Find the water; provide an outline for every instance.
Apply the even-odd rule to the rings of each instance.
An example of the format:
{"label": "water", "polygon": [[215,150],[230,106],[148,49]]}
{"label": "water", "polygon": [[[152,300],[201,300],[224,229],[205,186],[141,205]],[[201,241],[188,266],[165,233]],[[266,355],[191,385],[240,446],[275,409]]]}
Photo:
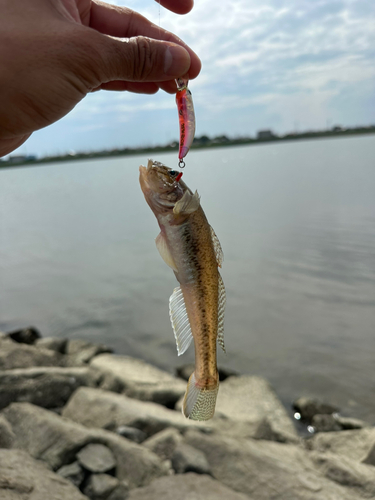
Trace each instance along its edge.
{"label": "water", "polygon": [[[203,207],[223,246],[225,257],[222,273],[227,291],[226,338],[227,355],[219,354],[219,364],[247,373],[263,375],[269,379],[286,405],[301,394],[319,397],[339,405],[346,414],[361,417],[375,423],[374,373],[375,341],[375,136],[298,142],[194,151],[189,154],[183,178],[192,189],[198,188]],[[168,314],[168,299],[176,283],[173,273],[161,260],[153,242],[159,230],[156,221],[144,200],[138,184],[138,165],[147,161],[146,157],[125,157],[117,159],[93,160],[0,171],[0,329],[8,330],[35,324],[45,335],[87,339],[108,343],[118,352],[140,357],[169,370],[194,359],[192,350],[178,359]],[[176,168],[176,154],[164,154],[154,158]]]}

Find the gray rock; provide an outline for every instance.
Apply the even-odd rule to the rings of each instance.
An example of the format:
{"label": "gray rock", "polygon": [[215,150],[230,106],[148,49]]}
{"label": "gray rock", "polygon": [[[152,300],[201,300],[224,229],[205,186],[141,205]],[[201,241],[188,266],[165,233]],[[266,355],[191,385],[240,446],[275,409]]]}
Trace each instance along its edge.
{"label": "gray rock", "polygon": [[38,347],[52,350],[53,351],[58,352],[62,354],[65,354],[65,348],[67,343],[67,339],[65,339],[54,337],[45,337],[37,340],[35,344]]}
{"label": "gray rock", "polygon": [[81,387],[74,393],[63,411],[63,416],[89,427],[96,427],[114,430],[122,425],[139,428],[149,436],[154,434],[168,427],[174,427],[181,430],[196,426],[203,426],[202,424],[194,422],[185,418],[178,412],[166,408],[160,405],[154,403],[141,401],[107,391],[85,387]]}
{"label": "gray rock", "polygon": [[12,448],[12,446],[14,441],[14,437],[15,437],[11,426],[4,416],[0,414],[0,448]]}
{"label": "gray rock", "polygon": [[210,474],[210,467],[204,454],[204,453],[194,448],[189,445],[184,443],[177,444],[177,446],[171,458],[172,466],[176,473],[181,473],[194,472],[200,474]]}
{"label": "gray rock", "polygon": [[113,349],[103,344],[96,344],[83,340],[75,339],[71,339],[73,340],[68,340],[65,349],[66,354],[79,363],[88,363],[96,356],[103,353],[112,353]]}
{"label": "gray rock", "polygon": [[171,476],[158,479],[152,482],[149,486],[132,490],[127,500],[150,500],[154,499],[173,500],[251,500],[248,496],[234,491],[216,480],[206,475],[201,475],[190,473],[188,474]]}
{"label": "gray rock", "polygon": [[375,494],[375,471],[374,467],[355,462],[346,457],[327,453],[324,454],[314,453],[312,455],[314,462],[322,473],[329,479],[348,488],[355,490],[360,497],[374,498]]}
{"label": "gray rock", "polygon": [[125,500],[128,498],[129,492],[129,486],[127,482],[125,481],[120,481],[118,486],[114,489],[106,499],[107,500]]}
{"label": "gray rock", "polygon": [[1,500],[88,500],[87,497],[82,495],[78,489],[67,480],[51,471],[41,462],[35,460],[22,450],[10,450],[0,449],[0,496]]}
{"label": "gray rock", "polygon": [[365,459],[369,453],[375,440],[375,428],[365,428],[358,430],[347,430],[338,432],[318,433],[306,442],[307,449],[315,450],[321,452],[331,452],[336,454],[345,456],[356,461],[361,461]]}
{"label": "gray rock", "polygon": [[116,428],[115,432],[121,436],[138,443],[142,443],[147,438],[147,434],[139,429],[132,427],[122,425]]}
{"label": "gray rock", "polygon": [[174,452],[178,444],[181,443],[183,438],[178,430],[174,428],[167,428],[162,431],[154,435],[142,443],[146,447],[159,456],[162,460],[167,460],[171,459]]}
{"label": "gray rock", "polygon": [[[159,369],[141,360],[125,356],[116,356],[104,354],[94,358],[90,364],[99,369],[105,374],[122,386],[122,392],[130,397],[146,401],[150,401],[169,406],[173,406],[178,399],[185,393],[186,385],[183,381],[166,372]],[[107,383],[105,379],[103,383]]]}
{"label": "gray rock", "polygon": [[335,406],[312,398],[306,397],[301,397],[293,402],[293,406],[294,410],[300,414],[302,420],[310,423],[314,415],[321,414],[329,414],[336,413],[340,410]]}
{"label": "gray rock", "polygon": [[205,453],[213,476],[229,487],[242,492],[257,500],[314,500],[358,500],[358,492],[353,493],[347,490],[342,486],[324,477],[316,468],[308,453],[299,446],[268,441],[258,441],[250,439],[239,441],[235,439],[213,435],[209,436],[190,429],[184,436],[187,443]]}
{"label": "gray rock", "polygon": [[312,417],[311,424],[314,428],[315,432],[329,432],[338,431],[342,430],[342,427],[332,414],[317,414]]}
{"label": "gray rock", "polygon": [[60,407],[64,405],[76,389],[81,386],[86,386],[95,387],[98,382],[98,374],[93,370],[88,367],[78,368],[44,367],[38,367],[34,368],[28,368],[0,371],[0,409],[4,408],[12,402],[29,402],[47,408]]}
{"label": "gray rock", "polygon": [[375,466],[375,446],[373,442],[371,445],[371,447],[367,454],[362,461],[363,463]]}
{"label": "gray rock", "polygon": [[106,500],[111,493],[119,486],[119,480],[116,478],[107,474],[92,474],[89,478],[85,487],[83,491],[91,500]]}
{"label": "gray rock", "polygon": [[115,434],[107,431],[96,429],[89,429],[42,408],[26,403],[13,403],[2,411],[11,425],[15,438],[13,446],[27,451],[35,458],[45,461],[51,468],[55,470],[74,461],[77,453],[85,446],[91,443],[98,443],[103,444],[109,448],[115,457],[117,465],[116,470],[116,477],[120,480],[127,480],[131,488],[147,484],[153,479],[168,473],[161,460],[149,450]]}
{"label": "gray rock", "polygon": [[6,334],[6,336],[13,340],[14,341],[20,343],[28,344],[30,345],[35,343],[37,339],[39,339],[41,336],[40,332],[34,327],[31,326],[26,328],[18,330],[13,331]]}
{"label": "gray rock", "polygon": [[359,419],[348,417],[342,417],[341,415],[335,414],[334,413],[334,417],[337,422],[341,427],[344,430],[350,430],[366,428],[371,428],[370,424]]}
{"label": "gray rock", "polygon": [[93,473],[104,473],[110,471],[116,467],[116,460],[113,454],[110,449],[106,446],[101,444],[89,444],[80,450],[76,455],[79,463],[83,467],[87,470]]}
{"label": "gray rock", "polygon": [[28,368],[38,366],[64,366],[64,356],[60,354],[44,348],[38,348],[32,345],[21,344],[13,341],[9,338],[0,338],[0,370],[7,370],[19,368]]}
{"label": "gray rock", "polygon": [[57,470],[57,474],[58,474],[68,480],[72,483],[78,488],[80,487],[84,479],[85,475],[83,470],[77,460],[72,463],[64,466]]}

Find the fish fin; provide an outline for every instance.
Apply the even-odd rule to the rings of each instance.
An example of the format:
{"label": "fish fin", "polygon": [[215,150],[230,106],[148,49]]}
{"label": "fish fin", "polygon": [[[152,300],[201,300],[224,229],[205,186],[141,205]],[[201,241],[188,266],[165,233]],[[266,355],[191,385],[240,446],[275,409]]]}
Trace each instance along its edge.
{"label": "fish fin", "polygon": [[196,382],[195,372],[193,372],[189,379],[183,403],[182,413],[186,417],[193,420],[202,421],[208,420],[214,416],[217,395],[219,387],[219,379],[217,385],[214,389],[201,388],[197,387]]}
{"label": "fish fin", "polygon": [[163,233],[159,233],[155,240],[156,245],[159,252],[165,263],[175,271],[177,272],[177,267],[169,249],[167,243],[166,238],[161,234]]}
{"label": "fish fin", "polygon": [[178,355],[182,355],[188,348],[193,338],[190,324],[182,291],[180,287],[174,288],[174,290],[169,300],[169,312],[177,347]]}
{"label": "fish fin", "polygon": [[193,194],[188,190],[186,190],[181,199],[177,201],[173,209],[173,213],[177,215],[180,214],[189,214],[195,212],[199,208],[200,204],[200,198],[197,191]]}
{"label": "fish fin", "polygon": [[217,263],[220,268],[222,267],[223,259],[224,261],[224,256],[222,248],[219,240],[212,226],[210,226],[211,237],[215,252]]}
{"label": "fish fin", "polygon": [[217,340],[223,351],[226,352],[224,341],[224,316],[226,301],[226,293],[224,284],[222,278],[219,273],[219,283],[218,306],[218,331]]}

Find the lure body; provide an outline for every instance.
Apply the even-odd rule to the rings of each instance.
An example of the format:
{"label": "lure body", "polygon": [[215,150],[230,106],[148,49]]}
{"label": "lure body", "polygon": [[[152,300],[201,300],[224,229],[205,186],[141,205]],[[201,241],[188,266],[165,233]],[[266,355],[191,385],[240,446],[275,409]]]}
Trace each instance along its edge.
{"label": "lure body", "polygon": [[179,159],[181,162],[188,152],[194,139],[195,131],[195,115],[192,94],[188,88],[186,80],[178,79],[177,84],[178,88],[176,96],[176,102],[178,110],[180,131],[179,150]]}

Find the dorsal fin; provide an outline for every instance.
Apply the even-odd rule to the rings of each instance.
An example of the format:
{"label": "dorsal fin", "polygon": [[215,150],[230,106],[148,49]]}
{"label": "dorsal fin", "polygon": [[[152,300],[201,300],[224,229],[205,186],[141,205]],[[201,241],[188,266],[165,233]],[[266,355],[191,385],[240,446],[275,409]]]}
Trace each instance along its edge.
{"label": "dorsal fin", "polygon": [[224,256],[220,242],[212,226],[210,226],[211,237],[215,252],[217,263],[220,268],[222,267],[223,259],[224,261]]}
{"label": "dorsal fin", "polygon": [[226,352],[224,341],[224,316],[226,301],[226,296],[225,287],[222,278],[219,273],[219,282],[218,305],[218,331],[217,340],[223,351]]}
{"label": "dorsal fin", "polygon": [[180,214],[189,214],[195,212],[199,208],[200,204],[200,198],[197,191],[193,194],[188,190],[186,190],[181,199],[177,201],[173,209],[173,213],[177,215]]}
{"label": "dorsal fin", "polygon": [[169,310],[171,322],[175,337],[178,353],[179,356],[183,354],[188,348],[193,338],[189,320],[183,295],[181,288],[178,287],[174,289],[169,301]]}

